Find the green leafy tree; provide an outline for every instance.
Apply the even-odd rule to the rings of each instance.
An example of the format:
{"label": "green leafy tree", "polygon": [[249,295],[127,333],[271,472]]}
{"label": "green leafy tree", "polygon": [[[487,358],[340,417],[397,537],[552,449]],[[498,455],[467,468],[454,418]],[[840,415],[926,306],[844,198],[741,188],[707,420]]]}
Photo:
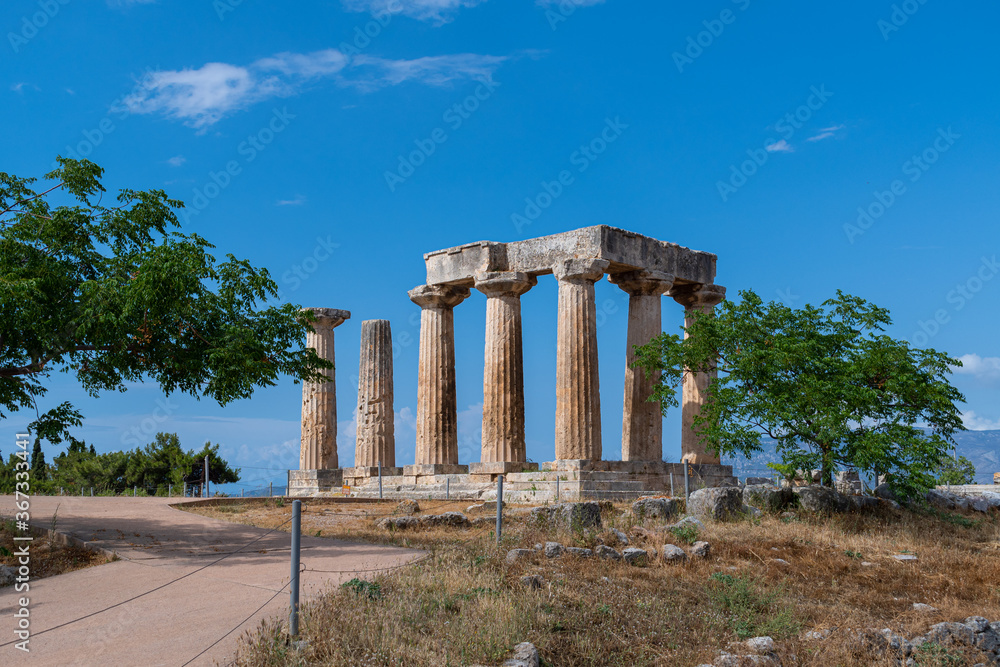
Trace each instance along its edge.
{"label": "green leafy tree", "polygon": [[745,291],[740,302],[724,301],[713,315],[695,314],[686,337],[664,334],[638,349],[636,365],[662,373],[651,400],[661,401],[664,410],[677,405],[676,391],[687,369],[718,374],[718,379],[710,384],[707,402],[694,426],[709,448],[725,455],[740,454],[748,457],[761,450],[761,435],[772,437],[785,465],[800,469],[821,469],[823,484],[831,485],[833,472],[842,465],[887,475],[899,494],[912,495],[934,484],[933,472],[953,442],[952,433],[963,428],[957,406],[964,398],[946,379],[960,362],[934,350],[915,349],[882,333],[891,322],[888,311],[841,292],[818,307],[791,308],[775,302],[765,303],[753,291]]}
{"label": "green leafy tree", "polygon": [[957,460],[951,456],[944,456],[940,461],[937,471],[938,472],[937,481],[938,485],[956,485],[971,484],[975,483],[976,470],[974,464],[967,458],[963,456],[959,456]]}
{"label": "green leafy tree", "polygon": [[46,480],[46,469],[47,467],[41,445],[41,439],[36,437],[30,458],[30,464],[31,478],[40,482]]}
{"label": "green leafy tree", "polygon": [[[270,274],[230,255],[220,263],[209,252],[214,246],[195,234],[181,234],[174,211],[184,205],[159,190],[121,190],[113,205],[104,205],[103,170],[92,162],[58,158],[58,168],[45,176],[54,183],[40,192],[32,188],[34,180],[0,172],[0,380],[0,419],[27,406],[36,410],[53,370],[71,373],[92,396],[108,390],[125,391],[125,382],[152,379],[168,394],[175,391],[213,398],[221,404],[250,396],[257,387],[273,385],[282,374],[301,380],[326,381],[319,371],[332,366],[303,345],[312,315],[301,313],[296,305],[259,306],[278,293]],[[67,402],[40,414],[29,428],[38,436],[55,444],[68,437],[69,429],[80,424],[81,414]],[[63,201],[58,206],[50,200],[58,195]]]}

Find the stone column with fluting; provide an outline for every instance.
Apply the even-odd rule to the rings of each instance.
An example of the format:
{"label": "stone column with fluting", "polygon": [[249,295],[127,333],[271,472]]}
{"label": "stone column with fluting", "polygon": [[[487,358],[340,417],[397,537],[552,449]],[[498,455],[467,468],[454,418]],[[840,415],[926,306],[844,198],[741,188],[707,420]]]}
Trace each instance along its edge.
{"label": "stone column with fluting", "polygon": [[384,468],[393,468],[395,464],[392,343],[389,320],[369,320],[362,323],[359,374],[359,395],[357,413],[357,428],[355,466],[359,468],[373,468],[380,464]]}
{"label": "stone column with fluting", "polygon": [[486,333],[484,363],[484,386],[481,463],[512,462],[521,463],[526,461],[522,334],[520,297],[538,282],[536,278],[520,272],[487,272],[476,275],[475,287],[487,296]]}
{"label": "stone column with fluting", "polygon": [[652,372],[642,368],[633,368],[636,346],[645,345],[661,333],[661,297],[672,285],[674,277],[669,274],[653,271],[633,271],[610,276],[609,280],[629,294],[622,438],[622,461],[662,461],[662,415],[660,403],[648,401],[660,377],[659,371]]}
{"label": "stone column with fluting", "polygon": [[[702,439],[694,428],[694,418],[699,415],[706,400],[709,385],[716,377],[716,372],[685,372],[682,387],[682,435],[681,440],[682,460],[695,464],[719,464],[721,460],[717,454],[710,453]],[[685,329],[693,324],[695,313],[711,314],[715,306],[725,299],[726,290],[722,286],[711,284],[676,285],[668,294],[685,308]],[[685,338],[689,334],[685,330]]]}
{"label": "stone column with fluting", "polygon": [[[330,379],[325,383],[304,382],[302,394],[302,419],[300,449],[300,470],[313,470],[334,469],[338,467],[338,459],[336,442],[337,422],[335,368],[321,370],[323,375]],[[306,347],[314,349],[319,357],[334,362],[334,329],[350,317],[350,311],[328,308],[310,308],[315,318],[312,324],[313,331],[307,332]]]}
{"label": "stone column with fluting", "polygon": [[559,283],[558,310],[555,453],[557,460],[601,460],[602,452],[595,290],[594,283],[601,278],[609,263],[605,260],[587,259],[573,259],[560,262],[553,271]]}
{"label": "stone column with fluting", "polygon": [[424,285],[409,291],[409,298],[422,308],[421,319],[417,398],[415,465],[458,464],[457,406],[455,365],[454,308],[471,294],[468,288],[446,286]]}

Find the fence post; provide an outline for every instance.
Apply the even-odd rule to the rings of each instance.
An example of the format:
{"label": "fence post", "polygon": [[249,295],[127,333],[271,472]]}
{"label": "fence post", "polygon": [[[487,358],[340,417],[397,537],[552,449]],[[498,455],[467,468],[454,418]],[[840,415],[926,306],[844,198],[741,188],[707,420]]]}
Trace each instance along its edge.
{"label": "fence post", "polygon": [[168,484],[168,498],[172,497],[172,484]]}
{"label": "fence post", "polygon": [[382,500],[383,498],[383,491],[382,470],[381,461],[378,461],[378,469],[379,491],[379,499]]}
{"label": "fence post", "polygon": [[689,476],[689,462],[685,460],[684,465],[684,476],[685,498],[686,503],[689,496],[690,491]]}
{"label": "fence post", "polygon": [[133,497],[137,497],[137,485],[134,485],[133,493]]}
{"label": "fence post", "polygon": [[674,496],[674,485],[673,474],[671,470],[670,477],[670,497],[673,498]]}
{"label": "fence post", "polygon": [[273,497],[273,482],[269,482],[269,491],[268,495],[269,497]]}
{"label": "fence post", "polygon": [[299,577],[301,513],[301,500],[294,500],[292,510],[291,547],[291,575],[290,598],[291,609],[290,616],[290,636],[298,636]]}
{"label": "fence post", "polygon": [[90,488],[90,494],[92,498],[94,495],[94,490],[92,485]]}
{"label": "fence post", "polygon": [[556,484],[556,488],[555,499],[556,503],[558,503],[560,498],[560,477],[557,471]]}
{"label": "fence post", "polygon": [[450,477],[449,477],[447,478],[446,479],[446,499],[450,501]]}
{"label": "fence post", "polygon": [[497,509],[496,518],[496,530],[497,542],[499,543],[501,539],[502,529],[502,516],[503,494],[503,475],[498,475],[497,480],[497,501],[496,505]]}
{"label": "fence post", "polygon": [[209,457],[210,456],[206,455],[204,465],[204,475],[205,479],[204,490],[204,497],[209,498]]}
{"label": "fence post", "polygon": [[183,496],[186,497],[187,495],[187,485],[186,481],[184,482],[183,483]]}

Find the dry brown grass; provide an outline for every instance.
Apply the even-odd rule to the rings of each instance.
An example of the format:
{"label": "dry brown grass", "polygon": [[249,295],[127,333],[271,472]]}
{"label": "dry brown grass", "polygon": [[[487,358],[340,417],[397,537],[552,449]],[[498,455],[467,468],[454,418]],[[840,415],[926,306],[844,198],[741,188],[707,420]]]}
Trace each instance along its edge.
{"label": "dry brown grass", "polygon": [[[614,546],[610,532],[571,532],[532,526],[524,514],[506,519],[503,545],[496,545],[490,532],[479,529],[427,529],[390,533],[373,526],[378,517],[391,511],[394,504],[360,507],[309,507],[303,517],[304,533],[428,548],[431,557],[417,565],[370,578],[378,589],[361,590],[332,586],[326,595],[304,607],[301,634],[309,643],[302,651],[291,650],[278,620],[243,639],[237,659],[238,665],[438,665],[497,664],[518,641],[533,641],[549,665],[695,665],[714,660],[715,653],[748,632],[772,634],[785,657],[795,654],[799,665],[888,665],[892,662],[853,649],[847,628],[890,628],[909,637],[925,632],[932,623],[978,615],[1000,621],[1000,522],[997,517],[902,511],[822,517],[801,513],[790,519],[774,517],[710,525],[698,536],[712,544],[712,557],[679,566],[659,562],[645,568],[571,557],[549,560],[538,554],[510,566],[503,561],[507,550],[549,540],[591,548],[601,540]],[[257,525],[278,525],[291,510],[287,507],[221,511],[217,508],[197,511]],[[632,543],[659,550],[663,543],[681,543],[661,526],[645,523],[655,536]],[[604,524],[629,530],[634,521],[618,507],[604,513]],[[977,656],[951,651],[953,662],[925,659],[921,665],[972,665]],[[541,574],[548,583],[541,591],[528,590],[519,581],[526,574]],[[840,628],[824,642],[802,641],[805,630]],[[741,589],[750,595],[732,609],[723,604],[723,594],[736,595]],[[929,603],[940,611],[930,615],[911,611],[913,602]],[[903,551],[917,554],[917,563],[900,563],[890,557]],[[737,620],[755,601],[761,604],[741,627]],[[465,502],[431,507],[431,513],[464,508]]]}
{"label": "dry brown grass", "polygon": [[[36,537],[29,544],[30,567],[32,580],[49,577],[96,565],[100,565],[113,560],[103,553],[78,547],[51,542],[46,537]],[[6,565],[16,568],[20,565],[17,553],[27,542],[14,540],[15,535],[21,534],[15,529],[12,521],[2,521],[0,525],[0,565]]]}

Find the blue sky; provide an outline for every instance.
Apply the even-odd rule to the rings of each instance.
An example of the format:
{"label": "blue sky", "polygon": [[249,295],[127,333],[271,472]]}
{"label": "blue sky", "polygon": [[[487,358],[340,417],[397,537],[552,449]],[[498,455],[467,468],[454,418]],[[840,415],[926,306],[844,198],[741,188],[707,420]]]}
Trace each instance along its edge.
{"label": "blue sky", "polygon": [[[966,394],[969,427],[1000,428],[999,269],[998,117],[996,6],[920,2],[766,3],[755,0],[675,3],[580,0],[511,3],[494,0],[333,0],[288,5],[254,0],[209,2],[38,0],[6,3],[0,11],[4,134],[1,171],[39,177],[59,154],[86,156],[106,168],[106,187],[162,188],[189,203],[184,228],[272,272],[288,302],[352,310],[353,318],[336,330],[341,464],[351,464],[360,321],[389,318],[394,333],[398,462],[412,462],[419,311],[405,291],[424,282],[422,253],[478,240],[511,241],[605,223],[718,254],[718,281],[733,293],[746,288],[793,305],[820,302],[841,288],[892,310],[895,336],[962,356],[970,363],[953,380]],[[178,432],[185,447],[218,441],[253,484],[282,479],[284,468],[297,466],[300,388],[289,381],[225,408],[140,385],[94,400],[57,374],[49,399],[75,401],[88,417],[83,436],[103,451],[148,442],[157,430]],[[539,462],[553,457],[556,301],[555,280],[546,277],[524,297],[528,456]],[[604,458],[619,457],[627,300],[618,288],[603,281],[598,289]],[[455,311],[462,461],[478,461],[485,297],[477,293]],[[574,179],[550,205],[536,212],[529,204],[565,169]],[[679,419],[673,414],[665,420],[665,459],[679,458]],[[680,306],[664,299],[664,327],[674,331],[681,321]],[[599,153],[586,151],[610,123],[618,136]],[[3,443],[31,416],[20,413],[3,424]]]}

